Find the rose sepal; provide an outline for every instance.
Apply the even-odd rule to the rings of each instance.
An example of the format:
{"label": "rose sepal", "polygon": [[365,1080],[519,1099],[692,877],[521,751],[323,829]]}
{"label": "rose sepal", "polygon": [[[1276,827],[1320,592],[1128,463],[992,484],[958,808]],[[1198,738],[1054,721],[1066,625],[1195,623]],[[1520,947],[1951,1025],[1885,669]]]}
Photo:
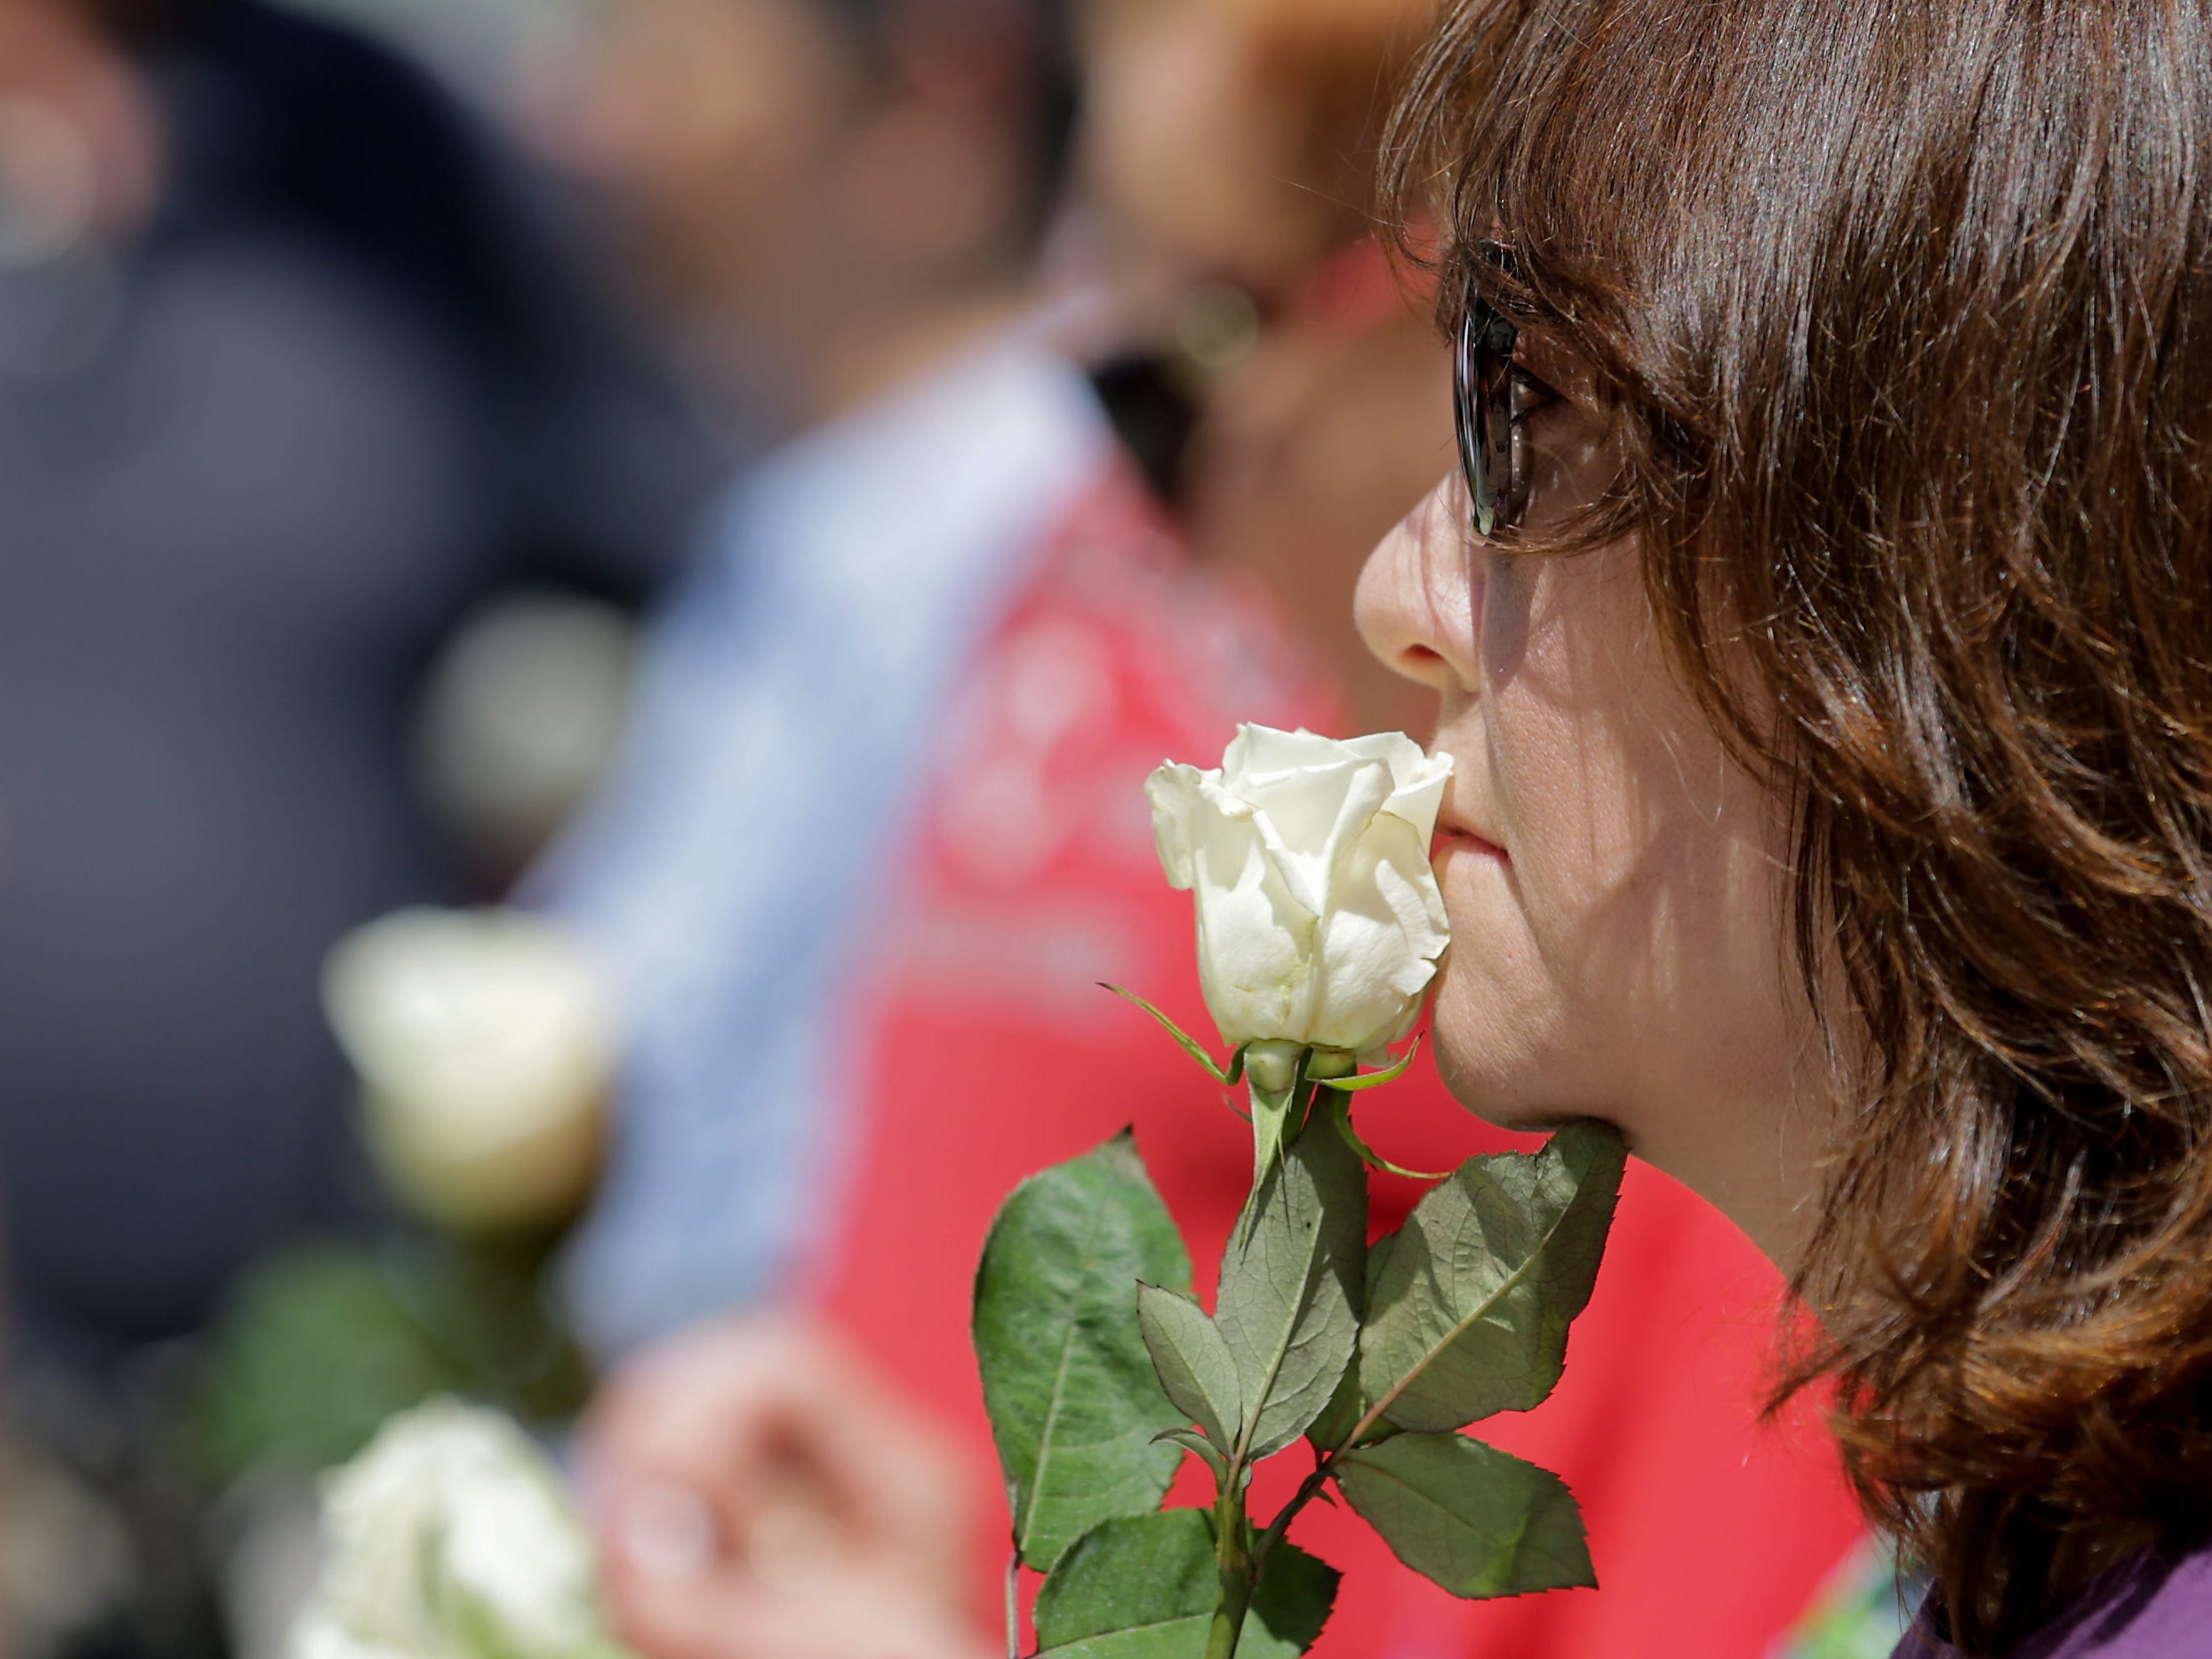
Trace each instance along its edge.
{"label": "rose sepal", "polygon": [[1258,1192],[1282,1162],[1285,1146],[1294,1136],[1292,1121],[1295,1116],[1302,1126],[1305,1110],[1312,1097],[1312,1085],[1295,1076],[1290,1087],[1278,1091],[1264,1089],[1255,1080],[1250,1085],[1251,1117],[1255,1133],[1255,1169],[1253,1190]]}
{"label": "rose sepal", "polygon": [[1182,1030],[1176,1022],[1154,1005],[1121,987],[1102,981],[1100,987],[1134,1005],[1158,1023],[1215,1080],[1224,1086],[1233,1087],[1243,1078],[1249,1042],[1234,1049],[1225,1067],[1217,1061],[1202,1044]]}
{"label": "rose sepal", "polygon": [[1375,1152],[1358,1133],[1351,1119],[1351,1099],[1349,1094],[1336,1091],[1328,1109],[1335,1128],[1367,1168],[1425,1183],[1446,1179],[1449,1172],[1423,1172],[1400,1166]]}
{"label": "rose sepal", "polygon": [[1346,1094],[1366,1091],[1398,1079],[1407,1072],[1419,1053],[1420,1041],[1417,1035],[1406,1054],[1386,1069],[1332,1077],[1312,1073],[1321,1086]]}

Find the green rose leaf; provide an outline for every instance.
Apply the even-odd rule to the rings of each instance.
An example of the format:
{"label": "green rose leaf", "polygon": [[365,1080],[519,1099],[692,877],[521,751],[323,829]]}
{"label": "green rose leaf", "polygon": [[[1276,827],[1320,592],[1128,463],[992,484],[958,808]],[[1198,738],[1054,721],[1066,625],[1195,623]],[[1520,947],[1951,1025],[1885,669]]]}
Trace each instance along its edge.
{"label": "green rose leaf", "polygon": [[1306,1436],[1317,1451],[1325,1454],[1331,1453],[1346,1442],[1363,1415],[1364,1401],[1357,1365],[1347,1365],[1337,1389],[1327,1407],[1306,1430]]}
{"label": "green rose leaf", "polygon": [[1298,1135],[1274,1174],[1255,1190],[1224,1255],[1215,1323],[1236,1361],[1250,1458],[1268,1456],[1297,1439],[1328,1405],[1356,1352],[1364,1291],[1367,1188],[1361,1162],[1340,1137],[1318,1125]]}
{"label": "green rose leaf", "polygon": [[1431,1433],[1455,1430],[1500,1411],[1530,1409],[1548,1395],[1562,1372],[1568,1327],[1589,1299],[1626,1166],[1624,1147],[1615,1130],[1587,1121],[1564,1128],[1540,1152],[1475,1158],[1426,1195],[1396,1236],[1369,1288],[1369,1310],[1360,1344],[1364,1393],[1399,1428]]}
{"label": "green rose leaf", "polygon": [[1335,1465],[1336,1479],[1353,1510],[1373,1526],[1403,1563],[1456,1596],[1474,1600],[1572,1587],[1595,1587],[1580,1511],[1559,1477],[1492,1447],[1455,1433],[1402,1435],[1348,1454]]}
{"label": "green rose leaf", "polygon": [[1238,1651],[1264,1659],[1302,1654],[1320,1638],[1332,1612],[1341,1575],[1326,1563],[1286,1542],[1279,1542],[1268,1555]]}
{"label": "green rose leaf", "polygon": [[1139,1156],[1133,1136],[1126,1131],[1091,1152],[1029,1179],[1010,1197],[992,1225],[976,1279],[973,1330],[987,1406],[1009,1489],[1016,1548],[1025,1565],[1046,1571],[1068,1544],[1101,1520],[1156,1510],[1170,1486],[1182,1454],[1156,1437],[1189,1421],[1161,1390],[1134,1317],[1138,1280],[1186,1290],[1192,1279],[1187,1251]]}
{"label": "green rose leaf", "polygon": [[1218,1585],[1212,1529],[1203,1510],[1181,1509],[1101,1523],[1069,1547],[1040,1593],[1034,1616],[1041,1652],[1128,1659],[1188,1656],[1202,1659],[1208,1622],[1216,1605]]}
{"label": "green rose leaf", "polygon": [[1141,1332],[1161,1383],[1176,1407],[1202,1428],[1216,1447],[1230,1447],[1242,1423],[1241,1392],[1236,1362],[1215,1324],[1192,1297],[1146,1283],[1138,1287],[1137,1307]]}
{"label": "green rose leaf", "polygon": [[[1202,1510],[1177,1510],[1103,1522],[1069,1547],[1041,1592],[1034,1615],[1042,1654],[1059,1659],[1203,1659],[1218,1593],[1212,1525]],[[1294,1659],[1318,1638],[1333,1604],[1340,1575],[1317,1559],[1285,1542],[1272,1551],[1238,1645],[1239,1659]]]}

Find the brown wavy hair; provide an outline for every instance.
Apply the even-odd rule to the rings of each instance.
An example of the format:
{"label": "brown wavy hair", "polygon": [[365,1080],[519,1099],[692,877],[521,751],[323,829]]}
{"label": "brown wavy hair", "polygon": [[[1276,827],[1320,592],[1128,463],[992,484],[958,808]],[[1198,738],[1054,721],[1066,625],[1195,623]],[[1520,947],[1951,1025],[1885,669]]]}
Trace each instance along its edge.
{"label": "brown wavy hair", "polygon": [[2098,1570],[2145,1547],[2193,1547],[2212,1521],[2212,27],[2206,0],[1459,0],[1430,47],[1397,118],[1386,183],[1409,221],[1440,228],[1448,266],[1493,242],[1510,252],[1492,296],[1578,348],[1617,394],[1625,471],[1581,526],[1583,541],[1637,529],[1658,616],[1721,727],[1795,810],[1796,958],[1818,1006],[1841,997],[1858,1080],[1842,1106],[1812,1243],[1795,1282],[1822,1332],[1788,1384],[1832,1378],[1844,1462],[1872,1515],[1934,1571],[1954,1641],[2001,1652]]}

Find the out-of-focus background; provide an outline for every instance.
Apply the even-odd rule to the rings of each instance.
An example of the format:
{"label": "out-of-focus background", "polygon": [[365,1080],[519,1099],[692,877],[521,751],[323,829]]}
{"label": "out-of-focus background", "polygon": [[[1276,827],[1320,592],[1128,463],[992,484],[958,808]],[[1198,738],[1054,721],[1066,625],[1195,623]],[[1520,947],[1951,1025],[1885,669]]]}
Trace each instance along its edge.
{"label": "out-of-focus background", "polygon": [[[995,1481],[964,1340],[966,1277],[998,1195],[1130,1120],[1203,1256],[1243,1191],[1243,1127],[1096,983],[1139,985],[1200,1028],[1186,907],[1158,878],[1139,786],[1161,757],[1211,757],[1239,721],[1419,732],[1422,700],[1371,665],[1349,623],[1364,552],[1453,464],[1447,369],[1420,278],[1382,255],[1370,187],[1387,99],[1429,20],[1425,0],[0,0],[0,1292],[7,1305],[0,1587],[10,1659],[276,1659],[315,1563],[314,1480],[400,1409],[445,1393],[495,1403],[568,1455],[599,1504],[619,1626],[647,1659],[866,1655],[927,1628],[942,1655],[986,1653]],[[1763,1654],[1857,1536],[1832,1473],[1782,1428],[1752,1428],[1774,1284],[1734,1234],[1667,1182],[1640,1170],[1561,1401],[1510,1443],[1566,1471],[1589,1510],[1608,1591],[1489,1610],[1449,1602],[1364,1547],[1325,1656]],[[837,1460],[859,1434],[878,1469],[930,1475],[920,1527],[866,1537],[837,1499]],[[1389,1150],[1425,1168],[1511,1143],[1461,1115],[1429,1077]],[[703,1642],[686,1598],[697,1583],[780,1605],[775,1643]],[[817,1403],[801,1423],[764,1370]]]}

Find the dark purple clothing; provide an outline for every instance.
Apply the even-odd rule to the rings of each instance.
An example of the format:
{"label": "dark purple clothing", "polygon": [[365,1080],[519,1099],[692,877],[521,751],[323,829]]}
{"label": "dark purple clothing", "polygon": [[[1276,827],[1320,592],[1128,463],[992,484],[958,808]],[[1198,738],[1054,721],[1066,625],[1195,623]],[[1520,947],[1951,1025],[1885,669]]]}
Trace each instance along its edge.
{"label": "dark purple clothing", "polygon": [[[2212,1653],[2212,1550],[2203,1550],[2172,1563],[2148,1555],[2098,1579],[2065,1614],[2006,1655],[2005,1659],[2197,1659]],[[1932,1637],[1924,1615],[1896,1651],[1893,1659],[1958,1659],[1958,1650]]]}

